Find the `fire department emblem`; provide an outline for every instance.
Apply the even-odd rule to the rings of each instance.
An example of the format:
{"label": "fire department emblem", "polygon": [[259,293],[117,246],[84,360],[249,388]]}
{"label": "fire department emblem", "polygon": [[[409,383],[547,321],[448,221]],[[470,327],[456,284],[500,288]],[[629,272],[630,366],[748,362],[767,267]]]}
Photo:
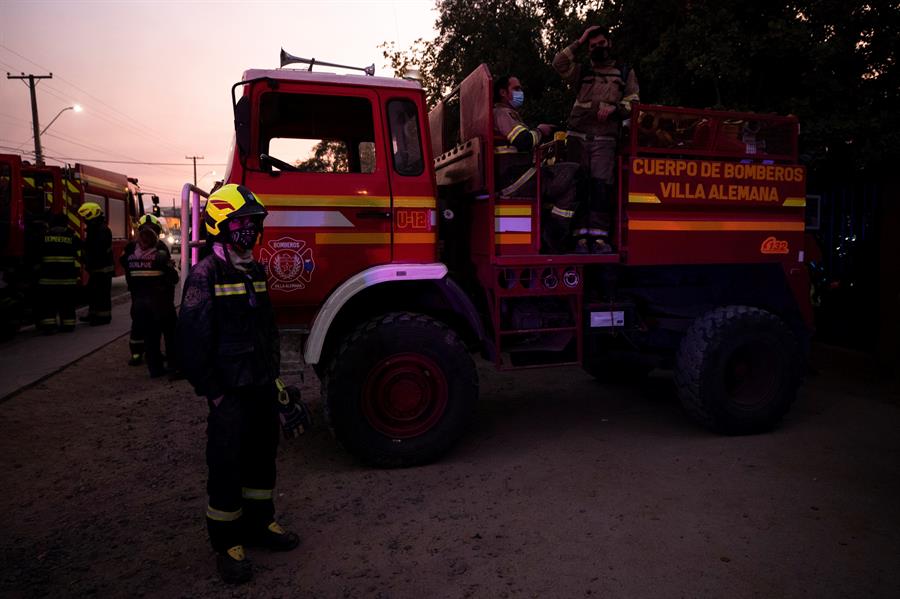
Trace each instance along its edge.
{"label": "fire department emblem", "polygon": [[260,260],[267,271],[270,289],[288,292],[305,289],[311,281],[315,266],[312,248],[305,241],[284,237],[277,240],[269,241],[266,246],[260,250]]}

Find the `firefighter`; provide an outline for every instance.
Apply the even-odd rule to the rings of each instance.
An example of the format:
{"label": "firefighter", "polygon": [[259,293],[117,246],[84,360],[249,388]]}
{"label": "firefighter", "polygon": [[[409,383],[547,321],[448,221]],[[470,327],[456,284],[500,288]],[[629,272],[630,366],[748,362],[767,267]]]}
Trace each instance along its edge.
{"label": "firefighter", "polygon": [[[126,247],[121,259],[132,301],[131,310],[132,325],[130,342],[133,362],[141,359],[140,351],[144,351],[151,379],[166,373],[160,348],[160,336],[166,340],[166,353],[170,370],[176,371],[173,339],[176,319],[172,290],[179,280],[166,245],[157,237],[161,229],[158,219],[151,215],[145,215],[138,222],[138,242],[130,242]],[[140,349],[135,348],[135,340],[140,340]]]}
{"label": "firefighter", "polygon": [[212,547],[217,553],[217,568],[224,582],[235,584],[245,582],[252,577],[252,566],[245,556],[244,545],[261,545],[275,551],[290,551],[300,543],[297,535],[282,529],[275,519],[274,496],[279,419],[285,436],[302,430],[300,405],[279,386],[280,340],[263,270],[251,253],[260,236],[267,211],[255,195],[244,187],[229,183],[209,196],[203,220],[213,252],[193,267],[185,283],[177,330],[182,366],[197,395],[206,396],[209,410],[207,437],[208,492],[207,527]]}
{"label": "firefighter", "polygon": [[[503,155],[514,152],[532,152],[537,145],[552,138],[554,126],[542,123],[535,129],[529,129],[516,111],[524,104],[524,92],[518,78],[514,76],[503,76],[494,81],[494,133],[504,140],[497,143],[495,149],[498,165],[503,159]],[[571,237],[572,230],[571,226],[577,203],[577,185],[579,168],[576,163],[558,162],[550,166],[542,167],[542,194],[552,206],[542,232],[544,247],[549,253],[561,253],[567,250],[566,244]],[[534,173],[533,160],[509,174],[501,167],[498,179],[501,197],[512,195],[520,191]]]}
{"label": "firefighter", "polygon": [[[166,349],[166,358],[170,373],[177,377],[179,368],[175,358],[176,354],[174,332],[177,316],[174,306],[174,292],[179,279],[178,273],[175,269],[168,246],[161,239],[156,242],[156,248],[160,255],[166,254],[168,260],[165,279],[167,284],[169,300],[166,304],[172,308],[162,325],[162,333]],[[139,326],[140,322],[132,318],[132,324],[129,339],[130,356],[128,364],[132,366],[138,366],[143,362],[145,343]],[[163,230],[158,218],[150,214],[144,214],[138,221],[138,231],[142,227],[150,227],[158,238]],[[132,241],[127,244],[120,259],[120,263],[126,271],[126,281],[129,291],[132,291],[130,278],[127,271],[127,258],[135,251],[136,242]]]}
{"label": "firefighter", "polygon": [[105,222],[103,211],[99,204],[92,202],[86,202],[79,207],[78,212],[86,222],[85,257],[85,267],[89,274],[87,287],[89,306],[88,316],[81,318],[92,326],[105,325],[111,323],[111,286],[114,269],[112,246],[112,234]]}
{"label": "firefighter", "polygon": [[50,219],[50,226],[41,239],[40,248],[40,262],[38,274],[38,299],[39,313],[38,328],[43,333],[50,334],[56,331],[69,332],[73,331],[76,324],[75,309],[78,274],[78,265],[77,260],[80,249],[80,240],[68,227],[68,217],[64,214],[53,214]]}
{"label": "firefighter", "polygon": [[[581,225],[575,232],[578,237],[577,252],[608,253],[612,251],[609,241],[614,196],[615,154],[623,120],[630,116],[632,103],[639,102],[639,88],[636,76],[632,69],[614,60],[611,55],[612,42],[607,31],[599,26],[593,26],[586,29],[579,39],[558,53],[553,59],[552,66],[570,86],[578,91],[568,122],[567,145],[578,149],[582,164],[590,173],[591,183],[589,208]],[[576,52],[586,44],[591,61],[587,68],[576,63]]]}

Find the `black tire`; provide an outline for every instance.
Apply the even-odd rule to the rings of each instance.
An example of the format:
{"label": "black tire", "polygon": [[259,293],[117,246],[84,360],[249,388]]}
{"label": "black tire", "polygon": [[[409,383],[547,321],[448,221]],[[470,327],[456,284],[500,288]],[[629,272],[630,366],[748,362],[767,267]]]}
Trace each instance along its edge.
{"label": "black tire", "polygon": [[676,357],[675,381],[681,402],[689,415],[710,429],[727,434],[745,434],[765,431],[777,424],[793,403],[800,382],[801,362],[799,347],[795,337],[781,319],[761,309],[744,306],[729,306],[716,309],[698,318],[689,329],[681,344]]}
{"label": "black tire", "polygon": [[328,367],[323,384],[323,400],[330,423],[338,440],[353,454],[367,463],[380,467],[405,467],[429,463],[443,456],[463,435],[471,418],[478,395],[477,373],[469,352],[455,333],[445,325],[425,315],[409,313],[392,313],[371,320],[356,328],[344,341]]}

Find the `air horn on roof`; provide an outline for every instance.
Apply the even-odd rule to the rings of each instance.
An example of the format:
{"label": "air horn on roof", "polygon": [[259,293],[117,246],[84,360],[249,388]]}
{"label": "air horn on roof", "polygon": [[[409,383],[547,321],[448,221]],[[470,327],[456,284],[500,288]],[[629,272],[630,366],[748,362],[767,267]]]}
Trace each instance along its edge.
{"label": "air horn on roof", "polygon": [[298,63],[309,65],[308,71],[312,71],[314,65],[318,65],[342,68],[347,69],[361,71],[369,76],[373,76],[375,71],[375,64],[364,67],[357,67],[326,62],[322,61],[318,61],[314,58],[308,59],[295,56],[288,53],[282,48],[280,52],[280,66],[283,67],[289,64]]}

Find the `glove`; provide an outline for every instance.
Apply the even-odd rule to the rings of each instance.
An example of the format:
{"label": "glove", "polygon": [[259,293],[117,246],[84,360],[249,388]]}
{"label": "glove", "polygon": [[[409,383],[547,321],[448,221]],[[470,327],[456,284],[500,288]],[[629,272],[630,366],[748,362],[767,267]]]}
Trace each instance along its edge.
{"label": "glove", "polygon": [[311,419],[309,410],[301,398],[300,390],[295,386],[287,386],[279,377],[276,381],[276,387],[278,391],[279,418],[283,435],[287,439],[295,438],[305,433],[311,426]]}

